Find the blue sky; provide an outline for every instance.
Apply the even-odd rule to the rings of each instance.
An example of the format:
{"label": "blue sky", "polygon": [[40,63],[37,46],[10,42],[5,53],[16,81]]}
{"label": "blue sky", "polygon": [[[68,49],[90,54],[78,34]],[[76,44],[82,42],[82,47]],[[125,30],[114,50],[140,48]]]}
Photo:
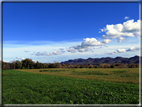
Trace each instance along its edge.
{"label": "blue sky", "polygon": [[131,57],[135,55],[139,55],[140,47],[140,32],[139,7],[139,3],[3,3],[3,60],[6,61],[21,60],[25,58],[29,58],[36,61],[47,63],[51,63],[55,61],[59,62],[64,61],[71,59],[82,58],[86,59],[90,57],[94,58],[99,57],[115,57],[119,56],[126,57]]}

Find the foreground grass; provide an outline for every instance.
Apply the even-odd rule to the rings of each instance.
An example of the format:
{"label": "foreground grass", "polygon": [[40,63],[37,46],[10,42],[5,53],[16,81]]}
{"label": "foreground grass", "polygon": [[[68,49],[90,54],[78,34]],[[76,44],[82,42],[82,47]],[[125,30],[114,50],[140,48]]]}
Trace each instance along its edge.
{"label": "foreground grass", "polygon": [[108,82],[97,80],[80,79],[74,78],[64,77],[60,76],[46,75],[39,74],[27,72],[23,72],[15,70],[3,70],[3,96],[2,94],[3,100],[3,104],[138,104],[139,102],[139,86],[136,84],[128,84],[122,83]]}

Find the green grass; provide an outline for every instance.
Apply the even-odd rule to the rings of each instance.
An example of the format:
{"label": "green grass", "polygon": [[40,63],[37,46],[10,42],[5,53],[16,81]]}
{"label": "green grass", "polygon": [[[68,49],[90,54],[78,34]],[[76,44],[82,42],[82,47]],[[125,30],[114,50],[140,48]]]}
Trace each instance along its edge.
{"label": "green grass", "polygon": [[98,71],[88,71],[82,72],[78,72],[74,70],[72,74],[77,75],[109,75],[109,74]]}
{"label": "green grass", "polygon": [[108,82],[96,80],[89,80],[74,78],[58,76],[48,75],[39,74],[12,70],[3,70],[3,74],[8,74],[3,76],[3,94],[2,96],[3,100],[3,104],[138,104],[139,102],[139,85],[133,84],[118,83],[112,82]]}
{"label": "green grass", "polygon": [[64,71],[66,70],[41,70],[38,72],[59,72]]}
{"label": "green grass", "polygon": [[122,77],[139,77],[139,74],[126,74],[124,75],[119,75]]}
{"label": "green grass", "polygon": [[128,72],[129,71],[123,70],[115,70],[110,72],[113,72],[113,74],[116,74]]}

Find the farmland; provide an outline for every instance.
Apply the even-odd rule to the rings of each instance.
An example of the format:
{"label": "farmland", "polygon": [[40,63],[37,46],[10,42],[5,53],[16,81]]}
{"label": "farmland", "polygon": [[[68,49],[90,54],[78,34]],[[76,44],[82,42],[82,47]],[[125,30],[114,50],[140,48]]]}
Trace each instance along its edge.
{"label": "farmland", "polygon": [[3,70],[3,104],[138,104],[139,102],[139,68],[85,68],[51,68],[47,69],[31,69]]}

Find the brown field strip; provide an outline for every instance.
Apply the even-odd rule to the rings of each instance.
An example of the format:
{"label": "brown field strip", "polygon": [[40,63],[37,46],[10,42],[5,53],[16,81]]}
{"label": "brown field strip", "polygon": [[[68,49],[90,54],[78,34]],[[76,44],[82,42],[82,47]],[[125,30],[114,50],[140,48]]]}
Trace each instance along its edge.
{"label": "brown field strip", "polygon": [[[112,68],[114,69],[108,68],[96,68],[98,69],[93,68],[89,69],[90,68],[81,68],[83,69],[77,68],[51,68],[49,69],[18,69],[16,70],[21,71],[35,73],[49,75],[54,75],[67,77],[76,78],[86,79],[97,80],[109,81],[113,82],[130,83],[139,84],[139,68]],[[83,75],[73,74],[74,71],[77,71],[78,73],[87,72],[95,72],[99,71],[99,72],[107,74],[108,75]],[[59,72],[40,72],[40,70],[48,70],[48,71],[52,70],[61,71]],[[115,73],[115,71],[127,71],[125,72],[119,73]]]}

